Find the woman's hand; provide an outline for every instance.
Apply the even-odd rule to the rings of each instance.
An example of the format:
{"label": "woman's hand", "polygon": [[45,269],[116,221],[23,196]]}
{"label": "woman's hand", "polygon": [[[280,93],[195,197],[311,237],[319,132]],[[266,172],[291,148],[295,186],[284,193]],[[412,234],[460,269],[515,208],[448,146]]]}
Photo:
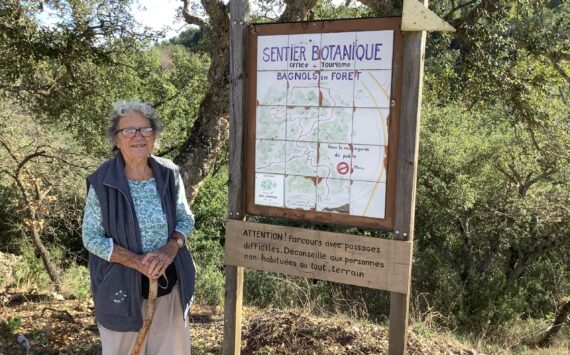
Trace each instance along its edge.
{"label": "woman's hand", "polygon": [[166,269],[173,261],[179,249],[178,245],[175,240],[169,240],[165,245],[158,249],[152,252],[150,252],[144,255],[142,261],[143,269],[145,270],[144,274],[150,279],[156,279],[160,277],[164,273]]}
{"label": "woman's hand", "polygon": [[148,263],[145,260],[146,255],[137,255],[133,257],[135,260],[132,267],[139,272],[145,276],[150,279],[158,279],[158,277],[162,274],[155,275],[155,271],[149,267]]}
{"label": "woman's hand", "polygon": [[150,279],[157,279],[160,275],[154,277],[154,274],[150,274],[148,265],[145,264],[145,255],[136,254],[123,247],[118,245],[114,245],[113,251],[111,255],[110,261],[114,263],[122,264],[123,265],[136,270]]}
{"label": "woman's hand", "polygon": [[115,245],[110,260],[112,262],[119,263],[136,270],[150,279],[158,279],[165,271],[167,267],[171,264],[179,250],[177,242],[173,239],[169,239],[165,245],[155,251],[142,255],[136,254],[119,245]]}

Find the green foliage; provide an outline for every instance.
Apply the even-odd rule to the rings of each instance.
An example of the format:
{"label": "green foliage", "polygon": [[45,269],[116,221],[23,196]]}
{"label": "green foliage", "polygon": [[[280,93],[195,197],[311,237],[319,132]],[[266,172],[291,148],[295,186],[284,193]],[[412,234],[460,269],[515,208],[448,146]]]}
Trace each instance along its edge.
{"label": "green foliage", "polygon": [[205,93],[207,87],[206,74],[210,59],[204,55],[193,54],[180,45],[156,46],[150,54],[157,59],[157,64],[149,75],[139,84],[147,92],[140,96],[152,103],[158,110],[164,127],[160,139],[160,145],[157,154],[174,157],[178,152],[179,148],[188,136],[198,112],[199,105]]}
{"label": "green foliage", "polygon": [[21,317],[17,316],[14,316],[8,320],[7,325],[8,331],[11,333],[15,333],[18,331],[22,324],[22,320]]}
{"label": "green foliage", "polygon": [[[112,103],[120,99],[139,99],[147,101],[157,108],[164,120],[167,128],[164,139],[166,152],[176,149],[191,126],[205,88],[205,68],[209,62],[202,56],[193,55],[181,46],[170,45],[152,50],[150,44],[159,35],[138,30],[129,11],[130,1],[68,1],[48,2],[45,9],[41,1],[18,2],[10,0],[2,9],[0,19],[2,40],[0,44],[0,95],[18,100],[19,104],[32,111],[35,120],[53,125],[68,132],[91,153],[103,156],[107,155],[108,147],[102,132],[106,124]],[[53,26],[41,26],[37,19],[48,7],[59,16],[59,21]]]}
{"label": "green foliage", "polygon": [[88,268],[81,265],[73,264],[67,267],[64,272],[61,279],[63,293],[67,296],[72,296],[75,298],[85,300],[91,297],[90,283],[90,279],[89,272]]}
{"label": "green foliage", "polygon": [[30,244],[22,243],[20,250],[22,258],[13,266],[13,277],[18,288],[26,290],[43,290],[50,289],[51,282],[43,264],[40,258],[36,256],[35,252]]}
{"label": "green foliage", "polygon": [[224,235],[224,224],[227,213],[227,195],[228,191],[227,187],[228,175],[226,168],[206,178],[200,188],[200,190],[192,206],[192,212],[194,213],[197,230],[203,233],[204,237],[210,239],[219,241],[221,236]]}
{"label": "green foliage", "polygon": [[17,234],[22,223],[22,219],[17,210],[13,205],[13,201],[18,198],[17,191],[10,187],[6,179],[0,178],[0,198],[0,205],[5,207],[0,210],[0,242],[2,246],[0,250],[10,253],[14,253],[18,251],[19,245],[17,238],[13,238],[14,234]]}
{"label": "green foliage", "polygon": [[306,279],[292,277],[250,269],[245,269],[244,294],[244,303],[252,306],[261,307],[269,307],[284,308],[297,306],[307,300],[306,296],[306,288],[298,286],[295,281],[306,282]]}
{"label": "green foliage", "polygon": [[543,319],[570,290],[559,278],[567,275],[569,266],[561,255],[568,252],[569,245],[567,216],[570,194],[568,162],[569,124],[567,54],[570,43],[567,38],[557,38],[570,27],[568,3],[536,1],[524,2],[459,2],[457,7],[446,1],[434,4],[436,12],[444,15],[458,30],[455,34],[430,34],[426,57],[426,71],[418,179],[413,289],[426,297],[428,306],[441,312],[448,326],[488,336],[502,332],[501,324],[523,317]]}
{"label": "green foliage", "polygon": [[182,32],[177,36],[168,40],[166,43],[175,45],[179,45],[183,46],[192,52],[197,53],[206,53],[208,45],[207,42],[207,37],[205,37],[202,29],[195,27],[190,27]]}
{"label": "green foliage", "polygon": [[[543,316],[532,311],[538,303],[543,305],[542,313],[553,306],[548,304],[555,286],[558,297],[569,292],[568,283],[550,283],[541,285],[547,274],[552,281],[552,269],[538,266],[544,263],[557,263],[556,275],[568,274],[568,264],[559,259],[559,252],[568,251],[569,243],[566,232],[570,226],[563,216],[569,213],[570,192],[568,185],[567,155],[549,156],[548,146],[555,146],[566,140],[565,134],[558,132],[554,136],[548,128],[530,131],[519,125],[511,125],[505,117],[509,114],[496,106],[493,111],[471,112],[458,108],[429,106],[425,109],[420,153],[421,157],[418,178],[416,254],[414,260],[414,288],[416,292],[428,294],[429,304],[451,318],[451,322],[475,332],[496,331],[498,326],[521,315]],[[551,120],[557,120],[557,112],[551,112]],[[545,253],[555,247],[557,252]]]}
{"label": "green foliage", "polygon": [[249,305],[262,308],[266,307],[285,308],[302,308],[309,312],[325,314],[341,313],[357,319],[369,319],[379,322],[385,322],[389,314],[389,294],[383,291],[336,283],[259,271],[251,269],[246,269],[244,287],[244,302]]}
{"label": "green foliage", "polygon": [[[34,111],[45,122],[57,123],[83,139],[84,143],[95,151],[103,148],[99,130],[108,110],[108,100],[103,106],[100,102],[116,93],[118,88],[130,89],[130,80],[123,80],[129,68],[124,59],[135,55],[153,36],[148,33],[132,31],[136,27],[128,9],[131,1],[59,1],[55,2],[31,1],[24,2],[9,0],[3,4],[0,19],[2,34],[0,45],[0,94],[14,98]],[[37,19],[49,9],[59,16],[59,20],[52,26],[41,25]]]}
{"label": "green foliage", "polygon": [[314,8],[313,8],[312,12],[315,20],[337,19],[348,18],[364,18],[372,16],[372,12],[368,7],[357,5],[355,1],[352,1],[348,7],[343,5],[339,6],[335,5],[333,1],[329,0],[319,0]]}
{"label": "green foliage", "polygon": [[[17,252],[22,241],[12,236],[23,235],[29,244],[33,235],[30,231],[31,220],[29,211],[33,210],[35,220],[41,231],[41,239],[46,243],[63,245],[68,254],[60,260],[73,259],[79,251],[83,249],[80,240],[80,230],[85,190],[84,176],[88,170],[96,164],[73,139],[68,133],[41,126],[34,122],[29,114],[24,112],[16,106],[3,101],[0,105],[0,119],[4,126],[0,133],[0,188],[3,205],[7,207],[2,213],[10,218],[2,218],[0,222],[4,227],[0,237],[3,251]],[[23,162],[22,168],[17,168]]]}
{"label": "green foliage", "polygon": [[223,301],[225,280],[224,276],[219,267],[219,266],[214,263],[207,263],[202,267],[198,266],[197,272],[195,297],[198,303],[213,306],[223,306]]}
{"label": "green foliage", "polygon": [[190,237],[190,248],[197,265],[196,298],[198,302],[210,305],[221,305],[223,301],[225,279],[222,272],[223,262],[223,248],[220,240],[224,234],[224,224],[227,212],[227,171],[225,168],[207,177],[204,181],[192,206],[192,211],[195,217],[195,230]]}
{"label": "green foliage", "polygon": [[477,105],[487,107],[499,104],[516,114],[512,116],[513,121],[536,123],[549,119],[540,106],[531,99],[537,95],[548,96],[566,74],[562,74],[567,66],[567,54],[570,47],[570,41],[567,36],[560,36],[570,28],[570,4],[566,2],[549,2],[550,6],[544,6],[545,1],[541,0],[531,1],[500,1],[490,2],[480,1],[455,3],[448,1],[436,2],[433,9],[456,27],[457,33],[450,35],[432,33],[428,45],[426,57],[426,69],[429,75],[434,75],[428,82],[430,99],[441,103],[467,102],[470,107]]}

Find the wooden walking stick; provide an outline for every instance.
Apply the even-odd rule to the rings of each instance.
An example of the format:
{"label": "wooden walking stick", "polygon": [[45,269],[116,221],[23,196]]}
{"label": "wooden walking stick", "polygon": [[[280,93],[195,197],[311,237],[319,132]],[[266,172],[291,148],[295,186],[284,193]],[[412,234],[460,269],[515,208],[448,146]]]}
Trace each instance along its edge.
{"label": "wooden walking stick", "polygon": [[152,279],[154,280],[149,280],[149,291],[147,307],[144,321],[143,326],[139,332],[131,355],[139,355],[140,351],[145,340],[151,325],[155,308],[156,301],[157,295],[157,279]]}

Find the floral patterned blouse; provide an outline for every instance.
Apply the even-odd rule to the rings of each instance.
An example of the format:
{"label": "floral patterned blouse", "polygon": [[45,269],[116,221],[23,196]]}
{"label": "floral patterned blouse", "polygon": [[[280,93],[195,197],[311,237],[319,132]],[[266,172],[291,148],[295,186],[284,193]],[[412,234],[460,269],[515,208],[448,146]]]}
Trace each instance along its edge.
{"label": "floral patterned blouse", "polygon": [[[165,244],[169,239],[166,217],[162,207],[156,186],[155,178],[145,180],[128,180],[128,183],[141,233],[141,240],[144,253],[156,250]],[[113,239],[106,237],[102,223],[102,215],[99,201],[93,188],[90,186],[84,211],[82,237],[83,243],[87,250],[97,256],[109,261],[113,250]],[[186,200],[184,186],[180,177],[176,184],[177,197],[176,208],[176,223],[175,230],[187,237],[194,227],[194,218]]]}

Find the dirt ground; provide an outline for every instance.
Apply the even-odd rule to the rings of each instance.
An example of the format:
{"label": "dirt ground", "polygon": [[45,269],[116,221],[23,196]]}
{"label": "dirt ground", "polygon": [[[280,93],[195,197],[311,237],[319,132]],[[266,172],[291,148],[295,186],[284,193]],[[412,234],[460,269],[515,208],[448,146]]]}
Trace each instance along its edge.
{"label": "dirt ground", "polygon": [[[266,310],[255,310],[247,309],[244,314],[242,334],[242,354],[386,354],[388,346],[388,330],[384,327],[340,317],[328,318],[311,316],[300,311]],[[30,346],[29,354],[101,354],[97,328],[94,319],[91,301],[67,300],[59,300],[50,295],[11,293],[0,293],[0,354],[13,355],[26,354],[26,350],[17,343],[17,337],[20,333],[28,339]],[[223,312],[219,309],[194,305],[191,312],[191,332],[193,354],[220,354],[223,340]],[[482,354],[453,340],[449,337],[435,335],[423,336],[410,332],[408,339],[408,354]]]}

